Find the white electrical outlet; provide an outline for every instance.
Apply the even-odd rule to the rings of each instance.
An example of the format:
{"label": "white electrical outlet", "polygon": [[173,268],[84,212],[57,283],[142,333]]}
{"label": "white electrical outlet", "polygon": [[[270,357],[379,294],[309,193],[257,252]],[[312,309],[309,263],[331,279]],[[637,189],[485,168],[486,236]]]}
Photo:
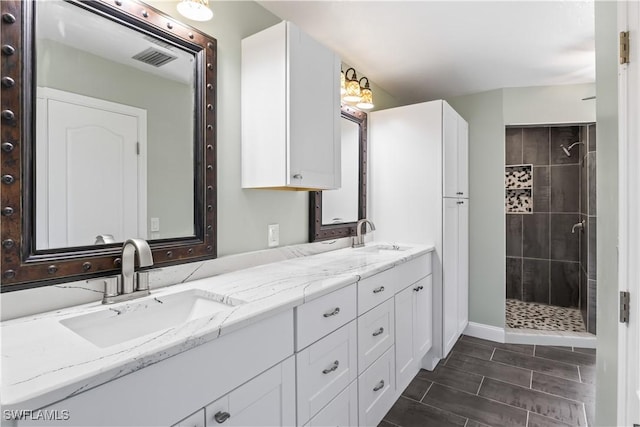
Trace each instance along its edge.
{"label": "white electrical outlet", "polygon": [[279,245],[279,224],[272,224],[268,225],[268,247],[275,247]]}
{"label": "white electrical outlet", "polygon": [[151,218],[150,221],[150,231],[155,232],[161,231],[160,230],[160,222],[159,218]]}

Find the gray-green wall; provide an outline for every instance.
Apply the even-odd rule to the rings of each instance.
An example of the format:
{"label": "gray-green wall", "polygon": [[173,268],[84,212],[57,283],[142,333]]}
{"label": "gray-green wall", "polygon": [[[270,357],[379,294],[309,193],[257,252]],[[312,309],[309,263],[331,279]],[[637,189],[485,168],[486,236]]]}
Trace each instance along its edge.
{"label": "gray-green wall", "polygon": [[597,136],[598,145],[597,156],[597,252],[597,321],[596,406],[596,426],[617,426],[618,374],[618,281],[617,258],[618,214],[618,101],[617,73],[618,63],[617,2],[595,1],[596,54]]}
{"label": "gray-green wall", "polygon": [[546,124],[592,122],[596,119],[594,101],[582,101],[582,98],[593,95],[595,91],[595,84],[508,88],[452,98],[447,101],[469,122],[469,152],[470,212],[469,216],[470,234],[469,261],[469,321],[502,328],[505,323],[505,252],[504,176],[505,124]]}

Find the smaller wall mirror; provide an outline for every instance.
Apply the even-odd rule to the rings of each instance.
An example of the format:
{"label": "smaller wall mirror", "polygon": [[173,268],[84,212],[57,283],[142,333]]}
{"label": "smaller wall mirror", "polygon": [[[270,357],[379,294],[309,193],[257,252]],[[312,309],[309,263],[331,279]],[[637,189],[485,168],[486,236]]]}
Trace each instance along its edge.
{"label": "smaller wall mirror", "polygon": [[310,215],[309,238],[311,242],[350,236],[356,234],[355,226],[358,220],[366,217],[367,148],[367,114],[357,110],[343,105],[341,111],[341,162],[342,184],[340,189],[336,190],[319,191],[310,193]]}

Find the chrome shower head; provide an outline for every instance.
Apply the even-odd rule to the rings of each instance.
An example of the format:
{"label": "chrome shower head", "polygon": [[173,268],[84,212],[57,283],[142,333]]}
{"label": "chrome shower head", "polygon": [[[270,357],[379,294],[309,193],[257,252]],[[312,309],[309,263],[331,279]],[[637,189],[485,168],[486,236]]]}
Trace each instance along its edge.
{"label": "chrome shower head", "polygon": [[560,147],[566,155],[567,157],[571,157],[571,151],[573,147],[579,144],[583,144],[584,146],[584,142],[580,141],[573,143],[568,147],[565,147],[565,146],[561,144]]}

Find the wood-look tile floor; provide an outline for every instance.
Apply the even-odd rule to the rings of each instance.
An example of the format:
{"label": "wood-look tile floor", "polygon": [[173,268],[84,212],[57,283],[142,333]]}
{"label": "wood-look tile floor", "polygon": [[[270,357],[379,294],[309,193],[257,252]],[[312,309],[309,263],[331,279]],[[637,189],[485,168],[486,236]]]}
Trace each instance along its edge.
{"label": "wood-look tile floor", "polygon": [[446,360],[441,361],[433,372],[422,369],[384,418],[378,427],[431,427],[461,426],[466,427],[515,427],[594,426],[595,374],[595,349],[507,344],[497,343],[463,335],[456,344]]}

